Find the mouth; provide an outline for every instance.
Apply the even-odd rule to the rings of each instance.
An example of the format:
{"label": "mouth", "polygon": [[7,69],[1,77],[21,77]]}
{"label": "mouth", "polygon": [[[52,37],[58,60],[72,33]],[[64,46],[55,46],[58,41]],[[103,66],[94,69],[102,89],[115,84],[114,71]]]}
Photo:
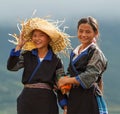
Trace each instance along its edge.
{"label": "mouth", "polygon": [[80,39],[83,41],[87,41],[88,39],[89,38],[84,38],[86,37]]}
{"label": "mouth", "polygon": [[37,45],[41,44],[43,42],[39,41],[35,41],[34,43]]}

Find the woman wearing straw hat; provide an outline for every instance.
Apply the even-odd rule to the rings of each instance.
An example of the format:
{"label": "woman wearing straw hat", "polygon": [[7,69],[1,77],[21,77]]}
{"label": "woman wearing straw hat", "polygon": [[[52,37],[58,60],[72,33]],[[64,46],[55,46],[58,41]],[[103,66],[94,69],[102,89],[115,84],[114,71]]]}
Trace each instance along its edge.
{"label": "woman wearing straw hat", "polygon": [[69,93],[68,103],[68,107],[67,114],[108,114],[107,108],[105,102],[103,98],[102,87],[103,87],[102,82],[102,75],[105,70],[106,70],[107,64],[107,60],[100,48],[97,46],[96,39],[98,37],[99,33],[98,23],[97,23],[96,19],[90,16],[90,17],[81,18],[78,23],[77,30],[77,32],[78,38],[81,44],[79,45],[72,51],[70,59],[70,63],[68,69],[68,73],[70,76],[71,77],[65,76],[67,77],[61,77],[58,82],[59,87],[61,88],[63,85],[68,84],[72,84],[72,87]]}
{"label": "woman wearing straw hat", "polygon": [[[32,18],[21,24],[22,28],[21,33],[19,39],[16,34],[12,35],[18,41],[16,46],[15,48],[11,50],[10,56],[8,60],[7,67],[8,70],[12,71],[16,71],[22,68],[24,68],[23,74],[22,77],[22,82],[24,86],[24,87],[21,93],[17,99],[17,113],[20,114],[59,114],[58,109],[56,95],[53,90],[54,86],[56,86],[57,80],[57,76],[63,76],[64,74],[63,66],[60,59],[57,57],[56,53],[63,52],[63,54],[70,45],[70,43],[68,39],[69,36],[63,32],[62,32],[58,29],[57,24],[48,21],[44,19],[38,18]],[[62,108],[66,105],[66,101],[65,97],[66,96],[61,94],[60,90],[56,91],[59,97],[59,103]]]}

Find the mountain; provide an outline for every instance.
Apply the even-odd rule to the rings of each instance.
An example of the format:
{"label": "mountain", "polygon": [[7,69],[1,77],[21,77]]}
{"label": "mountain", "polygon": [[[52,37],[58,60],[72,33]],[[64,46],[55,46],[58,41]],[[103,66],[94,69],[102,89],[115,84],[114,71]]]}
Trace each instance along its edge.
{"label": "mountain", "polygon": [[[98,43],[100,47],[104,53],[108,60],[108,67],[106,71],[103,76],[104,82],[104,96],[107,103],[108,104],[109,114],[120,114],[120,97],[119,99],[120,93],[120,71],[119,73],[120,66],[119,57],[120,59],[119,47],[120,49],[119,41],[120,43],[119,27],[120,23],[118,22],[110,21],[112,22],[106,21],[102,21],[102,23],[99,23],[100,27],[100,38],[98,41]],[[16,114],[16,99],[22,89],[21,78],[22,70],[21,70],[17,72],[13,72],[7,71],[6,67],[7,61],[11,48],[15,47],[14,46],[14,45],[9,43],[8,40],[8,39],[12,39],[12,37],[8,36],[8,33],[16,33],[19,31],[15,28],[17,27],[9,26],[3,26],[3,24],[0,28],[1,33],[0,34],[0,52],[1,50],[0,59],[0,114]],[[69,29],[65,31],[74,37],[76,34],[76,30],[75,25],[77,24],[69,22]],[[71,42],[73,47],[76,47],[79,43],[77,39],[78,38],[71,38]],[[62,57],[65,68],[66,70],[69,60],[69,59]]]}

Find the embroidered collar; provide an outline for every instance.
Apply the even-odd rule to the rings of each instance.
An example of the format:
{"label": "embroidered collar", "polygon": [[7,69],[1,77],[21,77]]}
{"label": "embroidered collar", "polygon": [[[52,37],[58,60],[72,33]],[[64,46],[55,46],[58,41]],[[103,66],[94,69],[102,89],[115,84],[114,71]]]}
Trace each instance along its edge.
{"label": "embroidered collar", "polygon": [[[83,45],[78,45],[73,51],[73,52],[75,55],[79,55],[78,50],[79,52],[79,48]],[[92,43],[88,45],[85,49],[81,51],[81,53],[88,49],[91,45],[95,45],[96,44],[92,42]]]}

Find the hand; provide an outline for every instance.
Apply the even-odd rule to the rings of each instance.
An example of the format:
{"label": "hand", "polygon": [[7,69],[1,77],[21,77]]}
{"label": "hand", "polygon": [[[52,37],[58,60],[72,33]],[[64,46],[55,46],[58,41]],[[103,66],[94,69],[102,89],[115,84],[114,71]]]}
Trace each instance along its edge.
{"label": "hand", "polygon": [[27,39],[23,38],[24,34],[24,32],[21,32],[20,35],[18,43],[19,46],[23,47],[24,45],[29,39]]}
{"label": "hand", "polygon": [[60,88],[64,85],[69,84],[69,77],[67,76],[63,76],[65,77],[61,77],[58,81],[58,87]]}
{"label": "hand", "polygon": [[64,109],[64,110],[63,114],[67,114],[67,109]]}
{"label": "hand", "polygon": [[23,38],[24,34],[24,32],[21,32],[18,40],[18,45],[16,47],[15,51],[20,50],[29,39],[27,39]]}
{"label": "hand", "polygon": [[61,86],[61,89],[60,87],[62,94],[67,94],[70,90],[72,86],[71,84],[68,84]]}
{"label": "hand", "polygon": [[[80,84],[76,79],[75,77],[63,76],[65,77],[61,77],[58,81],[58,85],[59,89],[60,89],[66,85],[72,86],[71,85],[73,84],[80,85]],[[68,88],[71,89],[71,87]]]}
{"label": "hand", "polygon": [[61,77],[58,82],[58,86],[62,93],[63,94],[67,94],[70,90],[72,86],[69,82],[70,77],[66,76],[62,77]]}
{"label": "hand", "polygon": [[63,114],[67,114],[67,106],[64,106],[64,109]]}

